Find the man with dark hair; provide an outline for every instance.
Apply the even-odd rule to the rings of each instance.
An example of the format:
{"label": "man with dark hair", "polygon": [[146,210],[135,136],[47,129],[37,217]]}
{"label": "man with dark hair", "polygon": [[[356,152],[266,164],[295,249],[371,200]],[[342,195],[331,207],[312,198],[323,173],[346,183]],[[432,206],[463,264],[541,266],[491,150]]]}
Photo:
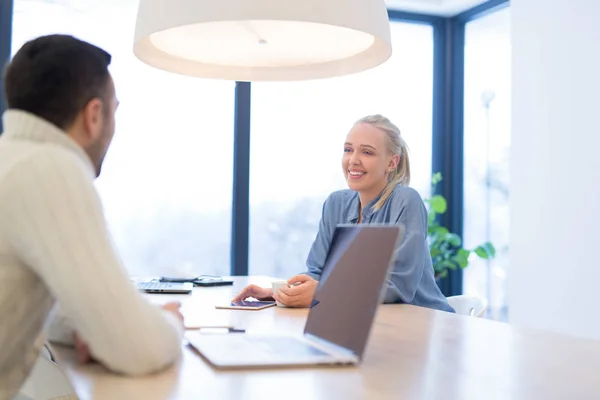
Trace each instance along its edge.
{"label": "man with dark hair", "polygon": [[5,130],[0,139],[0,332],[0,399],[13,398],[27,377],[45,340],[45,328],[51,318],[51,311],[57,303],[94,359],[116,372],[128,374],[145,374],[170,366],[180,355],[183,321],[178,304],[170,303],[160,308],[151,304],[139,294],[126,274],[108,233],[100,201],[93,182],[98,175],[115,130],[115,113],[118,103],[112,78],[108,69],[112,57],[100,48],[67,35],[49,35],[27,42],[17,53],[5,70],[4,82],[8,109],[3,116]]}

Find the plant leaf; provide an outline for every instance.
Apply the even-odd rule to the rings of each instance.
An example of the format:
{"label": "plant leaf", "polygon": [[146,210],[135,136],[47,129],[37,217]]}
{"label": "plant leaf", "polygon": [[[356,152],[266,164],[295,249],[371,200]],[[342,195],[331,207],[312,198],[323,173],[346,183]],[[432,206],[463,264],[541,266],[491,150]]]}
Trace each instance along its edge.
{"label": "plant leaf", "polygon": [[448,273],[447,269],[442,269],[444,270],[437,271],[436,275],[437,275],[436,277],[440,279],[443,278],[447,277]]}
{"label": "plant leaf", "polygon": [[452,246],[458,247],[461,246],[462,241],[460,237],[460,236],[457,235],[453,233],[448,233],[446,236],[445,240],[449,242]]}
{"label": "plant leaf", "polygon": [[442,226],[433,226],[429,228],[429,233],[434,235],[438,235],[441,236],[446,235],[449,233],[448,229]]}
{"label": "plant leaf", "polygon": [[430,211],[428,214],[428,225],[432,225],[436,223],[435,222],[436,215],[435,211],[431,210]]}
{"label": "plant leaf", "polygon": [[441,250],[439,248],[433,247],[435,248],[431,248],[430,253],[432,258],[434,258],[440,255],[441,255]]}
{"label": "plant leaf", "polygon": [[495,248],[492,243],[489,242],[485,242],[485,243],[477,247],[474,251],[480,258],[485,259],[490,259],[495,257],[496,252]]}
{"label": "plant leaf", "polygon": [[496,254],[496,250],[494,245],[490,242],[486,242],[484,245],[484,246],[487,250],[491,258],[494,258]]}
{"label": "plant leaf", "polygon": [[478,256],[483,259],[488,259],[488,255],[486,251],[482,246],[479,246],[475,248],[474,251],[477,255]]}
{"label": "plant leaf", "polygon": [[463,249],[462,248],[457,251],[457,254],[453,257],[454,261],[458,264],[461,269],[467,267],[469,262],[468,263],[468,258],[471,252],[469,250]]}
{"label": "plant leaf", "polygon": [[431,207],[436,213],[441,214],[445,213],[447,209],[447,203],[445,198],[441,195],[433,195],[429,201]]}
{"label": "plant leaf", "polygon": [[439,267],[449,269],[454,270],[457,268],[457,264],[450,260],[443,260],[439,263]]}

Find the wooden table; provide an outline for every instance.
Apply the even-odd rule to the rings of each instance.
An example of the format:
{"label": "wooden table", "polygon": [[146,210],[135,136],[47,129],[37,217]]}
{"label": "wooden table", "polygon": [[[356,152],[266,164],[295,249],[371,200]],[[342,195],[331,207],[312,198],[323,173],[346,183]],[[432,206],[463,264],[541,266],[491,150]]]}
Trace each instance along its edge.
{"label": "wooden table", "polygon": [[[357,367],[327,367],[220,372],[210,367],[189,346],[184,346],[182,359],[177,365],[162,373],[140,378],[130,378],[113,375],[98,365],[78,365],[71,349],[57,348],[59,357],[82,399],[117,400],[121,399],[144,400],[185,399],[373,399],[455,399],[459,400],[526,399],[544,400],[555,399],[600,399],[600,342],[511,326],[507,324],[405,305],[384,305],[379,308],[363,363]],[[183,301],[183,310],[189,324],[229,324],[249,330],[273,330],[302,332],[308,310],[276,308],[257,311],[214,310],[214,304],[227,301],[248,282],[248,278],[236,278],[235,287],[196,288],[192,296],[151,295],[152,300],[161,303],[176,298]],[[268,286],[271,279],[253,276],[249,281]]]}

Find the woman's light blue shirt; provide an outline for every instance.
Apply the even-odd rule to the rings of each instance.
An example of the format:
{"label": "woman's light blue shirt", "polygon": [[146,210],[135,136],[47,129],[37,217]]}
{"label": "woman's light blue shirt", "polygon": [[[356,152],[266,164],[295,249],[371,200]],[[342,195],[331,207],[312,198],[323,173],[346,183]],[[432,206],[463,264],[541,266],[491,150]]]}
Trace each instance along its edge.
{"label": "woman's light blue shirt", "polygon": [[[397,257],[391,274],[386,282],[386,291],[383,303],[404,303],[446,311],[454,312],[435,282],[433,267],[427,240],[427,213],[424,203],[417,191],[407,186],[397,185],[381,209],[376,211],[372,208],[379,198],[375,199],[362,210],[362,223],[393,224],[404,224],[405,234],[396,252]],[[338,224],[359,223],[359,198],[357,192],[347,189],[334,192],[324,202],[318,233],[309,253],[306,264],[308,269],[307,274],[317,280],[321,276],[335,228]]]}

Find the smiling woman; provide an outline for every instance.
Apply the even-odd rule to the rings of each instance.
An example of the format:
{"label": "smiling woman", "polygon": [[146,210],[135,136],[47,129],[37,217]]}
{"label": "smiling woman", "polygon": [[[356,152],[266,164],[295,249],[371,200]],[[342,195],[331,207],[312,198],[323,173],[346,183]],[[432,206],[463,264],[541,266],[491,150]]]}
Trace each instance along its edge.
{"label": "smiling woman", "polygon": [[[379,224],[399,226],[403,228],[402,239],[397,243],[393,265],[385,284],[382,299],[384,303],[402,303],[454,312],[436,284],[427,238],[428,228],[428,216],[423,200],[415,190],[407,186],[410,176],[409,160],[406,156],[406,146],[398,128],[388,119],[381,115],[372,115],[359,119],[350,130],[345,141],[342,162],[343,172],[349,189],[337,190],[330,194],[324,202],[316,235],[307,257],[306,272],[291,277],[286,282],[294,287],[283,288],[275,293],[271,288],[260,288],[250,284],[235,299],[243,300],[249,297],[264,299],[271,297],[288,307],[307,307],[311,305],[317,285],[322,276],[334,242],[336,227],[342,224]],[[366,263],[363,267],[368,269],[370,264]]]}

